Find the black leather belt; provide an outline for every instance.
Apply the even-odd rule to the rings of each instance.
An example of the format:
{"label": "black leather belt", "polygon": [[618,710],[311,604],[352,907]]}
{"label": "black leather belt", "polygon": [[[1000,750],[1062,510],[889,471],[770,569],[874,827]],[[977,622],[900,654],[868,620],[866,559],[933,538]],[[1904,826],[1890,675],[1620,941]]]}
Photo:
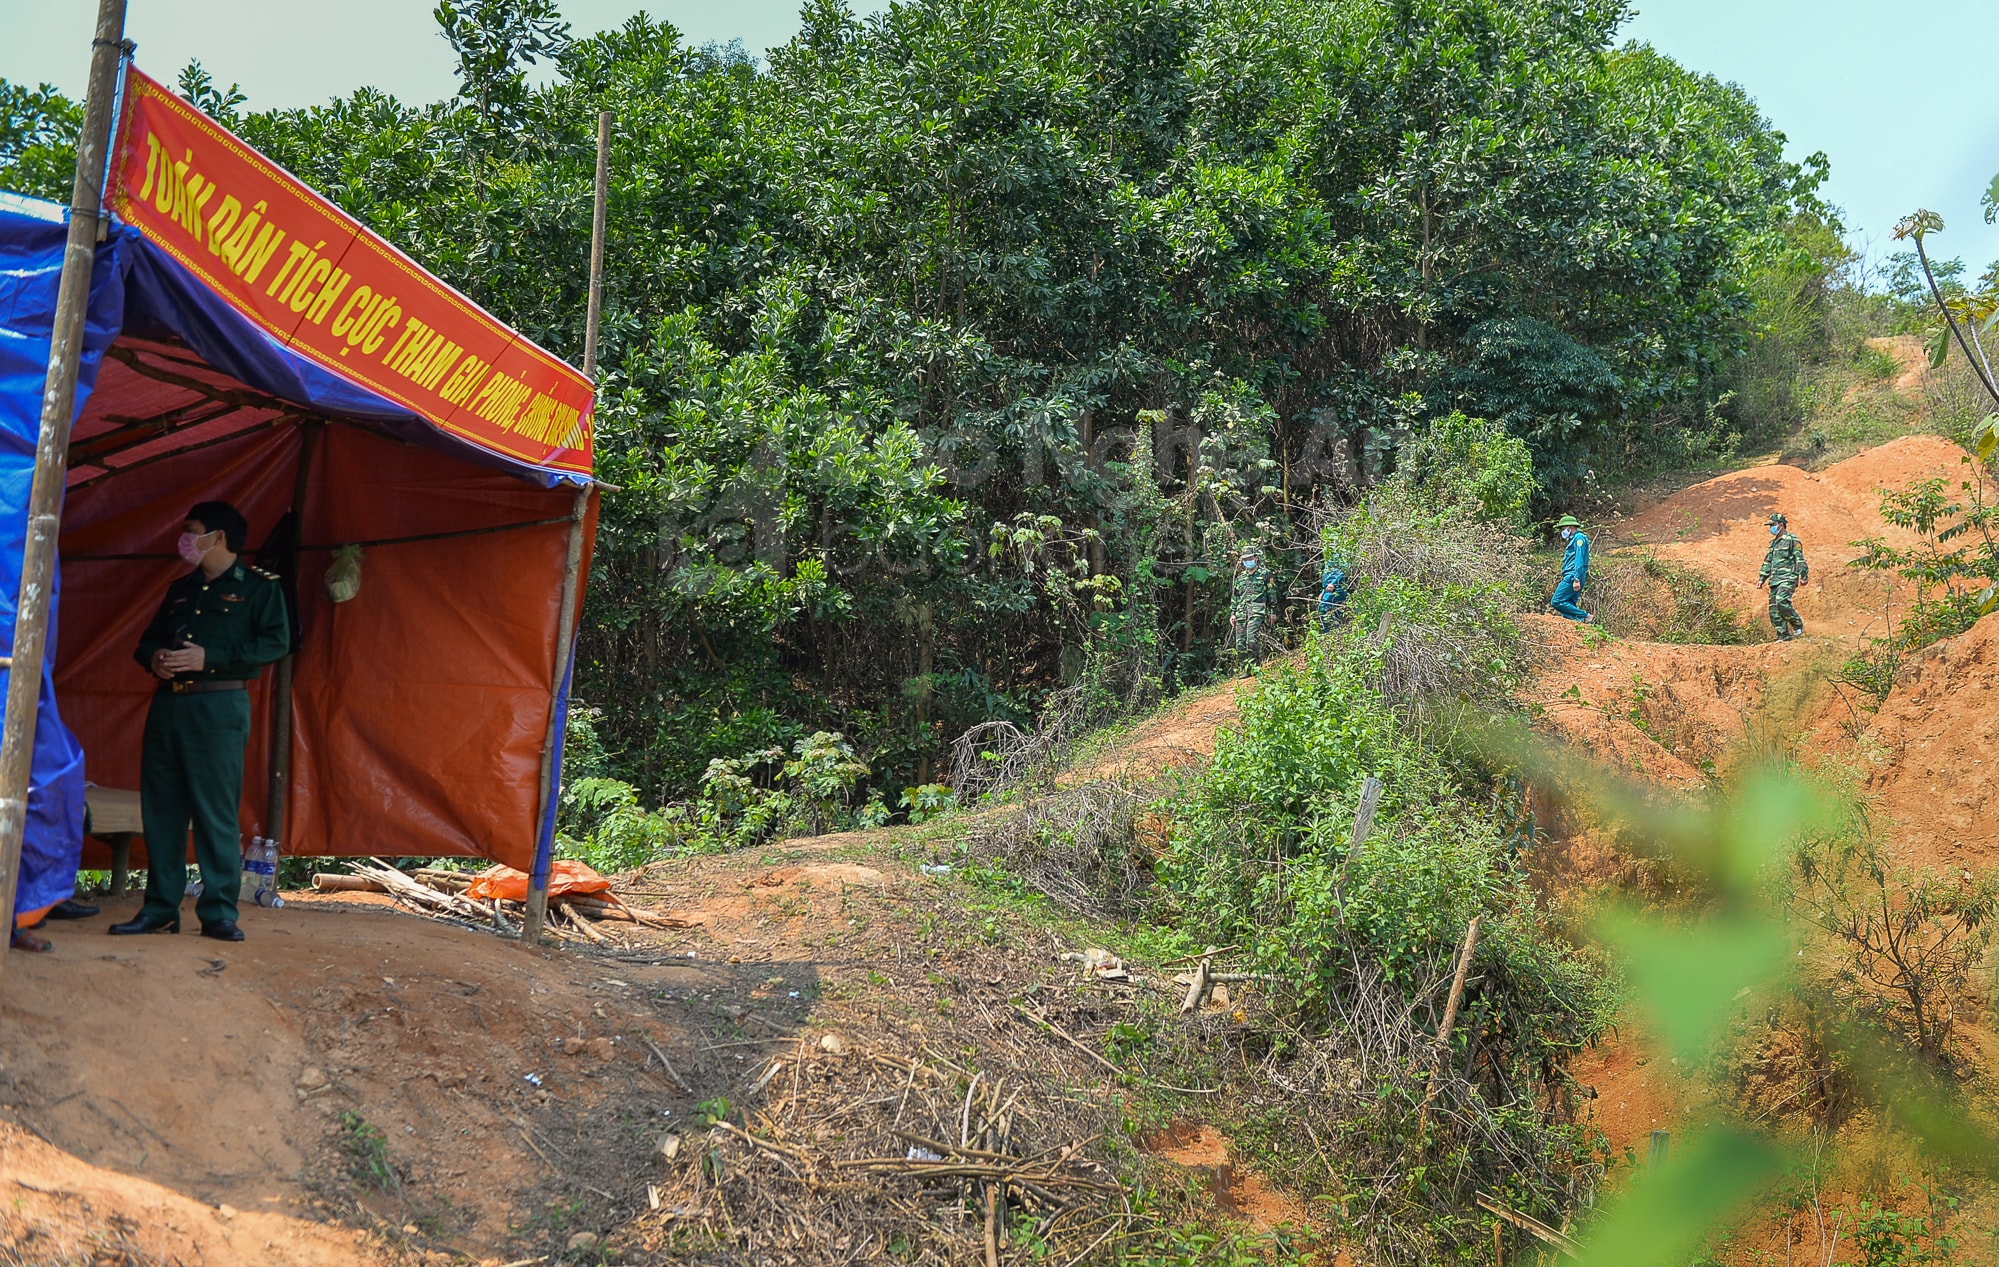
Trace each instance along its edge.
{"label": "black leather belt", "polygon": [[165,688],[176,694],[187,693],[205,693],[240,690],[247,690],[245,681],[237,679],[205,679],[183,680],[175,679],[166,683]]}

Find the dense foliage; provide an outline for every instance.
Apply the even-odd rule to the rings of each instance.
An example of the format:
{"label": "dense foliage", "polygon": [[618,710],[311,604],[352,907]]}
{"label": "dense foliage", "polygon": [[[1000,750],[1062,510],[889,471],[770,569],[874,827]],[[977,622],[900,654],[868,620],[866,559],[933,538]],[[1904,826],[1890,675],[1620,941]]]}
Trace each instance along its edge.
{"label": "dense foliage", "polygon": [[[1812,194],[1823,167],[1790,165],[1748,96],[1637,46],[1614,46],[1622,0],[914,0],[860,22],[832,0],[808,3],[799,36],[760,63],[733,49],[691,48],[649,19],[573,40],[548,0],[477,0],[438,8],[463,84],[453,101],[411,106],[369,88],[313,109],[253,113],[191,66],[182,90],[316,187],[547,346],[580,359],[595,112],[616,112],[598,466],[610,483],[591,582],[579,691],[598,707],[610,768],[650,802],[694,789],[710,760],[792,745],[822,729],[846,734],[891,787],[930,782],[932,757],[971,721],[1030,715],[1046,691],[1095,667],[1129,697],[1207,674],[1228,598],[1219,555],[1244,538],[1309,547],[1287,557],[1309,594],[1317,546],[1299,524],[1392,466],[1405,438],[1454,413],[1496,421],[1530,449],[1540,507],[1637,463],[1689,454],[1783,406],[1738,380],[1811,303],[1830,215]],[[71,103],[4,85],[0,184],[62,197]]]}

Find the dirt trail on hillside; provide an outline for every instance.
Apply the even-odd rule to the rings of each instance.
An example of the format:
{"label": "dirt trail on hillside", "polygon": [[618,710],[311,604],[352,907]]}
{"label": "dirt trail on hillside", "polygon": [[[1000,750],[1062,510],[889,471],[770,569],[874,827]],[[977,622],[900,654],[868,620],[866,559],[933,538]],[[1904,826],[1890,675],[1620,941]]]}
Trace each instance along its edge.
{"label": "dirt trail on hillside", "polygon": [[785,1148],[903,1156],[896,1129],[956,1139],[966,1105],[960,1073],[1009,1090],[1007,1138],[1034,1157],[1068,1148],[1076,1167],[1110,1168],[1101,1140],[1117,1107],[1096,1055],[1126,1004],[1079,988],[1044,928],[918,871],[893,832],[786,843],[725,856],[678,858],[623,878],[622,893],[688,924],[676,930],[624,929],[625,950],[529,948],[487,932],[405,914],[375,895],[301,896],[282,910],[246,909],[246,943],[225,946],[190,934],[114,940],[103,929],[137,905],[127,897],[90,922],[49,925],[54,955],[12,955],[0,1025],[0,1262],[32,1267],[278,1264],[300,1267],[678,1261],[691,1243],[725,1260],[803,1263],[874,1259],[900,1219],[913,1257],[962,1259],[964,1226],[925,1223],[923,1179],[848,1173],[836,1184],[806,1184],[763,1153],[699,1120],[700,1105],[787,1135]]}
{"label": "dirt trail on hillside", "polygon": [[1904,437],[1813,474],[1778,465],[1741,470],[1684,490],[1612,529],[1613,540],[1642,545],[1711,577],[1760,620],[1762,605],[1752,580],[1768,534],[1761,521],[1774,509],[1784,508],[1813,561],[1813,581],[1794,599],[1811,635],[1799,643],[1738,647],[1678,646],[1616,641],[1588,647],[1581,631],[1539,621],[1551,651],[1527,698],[1546,709],[1554,730],[1622,770],[1674,786],[1693,787],[1758,725],[1768,728],[1773,747],[1852,764],[1863,776],[1892,852],[1906,864],[1957,868],[1999,865],[1999,835],[1988,826],[1994,796],[1993,741],[1999,738],[1999,614],[1910,658],[1876,712],[1871,698],[1832,682],[1845,657],[1904,618],[1911,597],[1906,586],[1880,574],[1855,572],[1844,566],[1860,552],[1845,543],[1876,535],[1905,548],[1916,543],[1914,534],[1885,525],[1878,512],[1880,492],[1936,476],[1962,478],[1964,450],[1936,436]]}
{"label": "dirt trail on hillside", "polygon": [[1966,453],[1959,446],[1936,436],[1911,434],[1813,473],[1787,465],[1764,465],[1736,471],[1683,490],[1612,526],[1603,534],[1611,548],[1643,547],[1710,577],[1729,603],[1746,611],[1758,629],[1766,629],[1767,593],[1756,588],[1757,573],[1770,540],[1765,522],[1771,513],[1782,511],[1805,547],[1813,578],[1793,598],[1809,632],[1847,638],[1881,634],[1903,609],[1889,579],[1845,567],[1864,552],[1853,543],[1877,536],[1900,548],[1917,544],[1915,535],[1889,525],[1880,517],[1880,493],[1935,476],[1957,479]]}

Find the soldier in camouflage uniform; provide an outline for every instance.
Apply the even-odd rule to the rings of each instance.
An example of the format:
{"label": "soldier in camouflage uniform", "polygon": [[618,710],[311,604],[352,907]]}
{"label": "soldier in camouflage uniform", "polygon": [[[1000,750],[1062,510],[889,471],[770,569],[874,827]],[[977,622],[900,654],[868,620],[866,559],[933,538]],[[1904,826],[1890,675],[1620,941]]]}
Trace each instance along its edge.
{"label": "soldier in camouflage uniform", "polygon": [[1772,538],[1759,574],[1759,588],[1769,586],[1769,618],[1780,640],[1787,641],[1804,634],[1804,627],[1791,600],[1796,588],[1808,581],[1809,570],[1799,538],[1788,531],[1787,518],[1781,512],[1772,514],[1767,522]]}
{"label": "soldier in camouflage uniform", "polygon": [[1254,549],[1247,549],[1243,552],[1234,587],[1229,628],[1229,648],[1242,672],[1248,673],[1260,659],[1263,629],[1269,615],[1270,601],[1269,577]]}

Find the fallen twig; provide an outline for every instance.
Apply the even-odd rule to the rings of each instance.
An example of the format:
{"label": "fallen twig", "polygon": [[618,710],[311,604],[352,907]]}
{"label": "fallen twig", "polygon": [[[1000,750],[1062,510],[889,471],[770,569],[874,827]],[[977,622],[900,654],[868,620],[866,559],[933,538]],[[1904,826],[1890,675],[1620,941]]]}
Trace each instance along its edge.
{"label": "fallen twig", "polygon": [[647,1037],[641,1035],[641,1040],[654,1056],[658,1059],[669,1076],[685,1091],[689,1094],[693,1094],[693,1089],[677,1071],[662,1050]]}
{"label": "fallen twig", "polygon": [[1025,1018],[1044,1026],[1052,1033],[1120,1077],[1125,1076],[1128,1072],[1068,1033],[1043,1013],[1031,1011],[1016,1003],[1014,1009]]}
{"label": "fallen twig", "polygon": [[1483,1209],[1527,1232],[1536,1238],[1555,1247],[1570,1258],[1578,1258],[1580,1246],[1571,1238],[1532,1217],[1506,1207],[1487,1194],[1481,1193],[1477,1195],[1477,1204]]}

